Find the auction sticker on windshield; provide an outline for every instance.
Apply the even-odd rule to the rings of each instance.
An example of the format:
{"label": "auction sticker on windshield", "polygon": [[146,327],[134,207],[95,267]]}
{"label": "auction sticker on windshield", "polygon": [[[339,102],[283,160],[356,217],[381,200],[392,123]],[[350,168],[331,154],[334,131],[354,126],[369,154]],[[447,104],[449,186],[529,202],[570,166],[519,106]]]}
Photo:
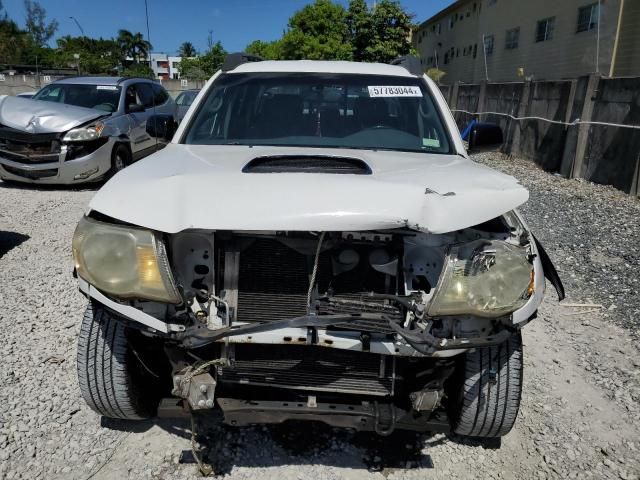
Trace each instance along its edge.
{"label": "auction sticker on windshield", "polygon": [[103,85],[100,85],[96,86],[97,91],[98,90],[118,90],[118,88],[117,86]]}
{"label": "auction sticker on windshield", "polygon": [[421,97],[422,93],[419,87],[415,86],[368,86],[369,96],[372,97]]}

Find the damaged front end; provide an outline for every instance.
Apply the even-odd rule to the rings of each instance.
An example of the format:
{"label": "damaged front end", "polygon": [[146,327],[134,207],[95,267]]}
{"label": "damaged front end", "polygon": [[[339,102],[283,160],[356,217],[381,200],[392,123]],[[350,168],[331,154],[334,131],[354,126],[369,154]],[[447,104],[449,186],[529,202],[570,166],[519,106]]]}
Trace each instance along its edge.
{"label": "damaged front end", "polygon": [[[479,225],[446,234],[429,234],[405,228],[376,231],[306,232],[188,230],[170,235],[108,222],[98,214],[82,220],[74,238],[74,256],[82,290],[144,336],[160,339],[171,368],[170,390],[175,399],[162,402],[166,415],[177,405],[179,410],[221,409],[227,424],[238,425],[280,422],[292,419],[320,420],[331,425],[387,433],[397,428],[438,431],[449,430],[446,412],[449,379],[454,375],[458,355],[474,348],[501,344],[535,316],[544,292],[545,274],[536,242],[515,211]],[[99,265],[100,258],[119,259],[123,265]]]}

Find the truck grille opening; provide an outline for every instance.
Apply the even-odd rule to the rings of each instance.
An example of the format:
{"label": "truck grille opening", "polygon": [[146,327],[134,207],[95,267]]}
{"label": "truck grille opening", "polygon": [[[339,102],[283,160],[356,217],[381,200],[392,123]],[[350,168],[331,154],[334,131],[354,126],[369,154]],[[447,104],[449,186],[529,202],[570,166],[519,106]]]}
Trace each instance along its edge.
{"label": "truck grille opening", "polygon": [[61,149],[61,143],[58,137],[60,134],[31,134],[6,127],[0,125],[0,157],[9,160],[20,163],[29,164],[34,164],[53,163],[58,162]]}
{"label": "truck grille opening", "polygon": [[[301,316],[307,314],[307,297],[317,238],[310,238],[295,249],[284,240],[268,237],[247,239],[239,252],[237,279],[237,297],[236,322],[268,322]],[[381,247],[377,243],[337,244],[328,242],[326,250],[321,253],[317,275],[318,294],[331,296],[332,301],[319,303],[318,314],[336,314],[383,313],[390,318],[399,319],[402,312],[395,306],[389,305],[386,300],[367,298],[368,292],[391,293],[396,289],[395,277],[375,270],[369,263],[368,258],[372,250]],[[386,320],[358,320],[338,325],[330,328],[372,332],[389,333],[393,331]],[[335,265],[337,255],[347,248],[350,255],[358,257],[359,261],[344,271]]]}
{"label": "truck grille opening", "polygon": [[391,396],[394,392],[394,378],[395,360],[391,357],[367,353],[330,349],[314,346],[288,345],[246,345],[238,344],[235,348],[235,360],[231,367],[218,367],[219,380],[223,383],[264,386],[297,390],[354,394],[377,396]]}

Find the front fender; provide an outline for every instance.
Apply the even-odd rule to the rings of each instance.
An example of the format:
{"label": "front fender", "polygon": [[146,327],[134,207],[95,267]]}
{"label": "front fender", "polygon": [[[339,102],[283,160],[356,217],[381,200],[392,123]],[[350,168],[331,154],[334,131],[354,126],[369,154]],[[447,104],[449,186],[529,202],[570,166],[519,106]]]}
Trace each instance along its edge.
{"label": "front fender", "polygon": [[565,290],[562,282],[556,269],[548,255],[536,237],[532,234],[540,259],[544,273],[545,278],[547,278],[554,287],[557,293],[559,302],[565,299]]}

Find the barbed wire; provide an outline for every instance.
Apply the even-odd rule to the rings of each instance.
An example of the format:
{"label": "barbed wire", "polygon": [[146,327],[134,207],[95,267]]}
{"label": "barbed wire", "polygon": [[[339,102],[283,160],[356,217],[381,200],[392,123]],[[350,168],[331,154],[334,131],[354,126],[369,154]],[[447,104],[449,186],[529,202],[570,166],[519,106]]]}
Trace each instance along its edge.
{"label": "barbed wire", "polygon": [[583,124],[588,125],[607,126],[640,130],[640,125],[632,125],[594,121],[583,121],[579,119],[576,119],[570,122],[549,119],[542,117],[535,116],[517,117],[508,113],[498,112],[470,112],[466,110],[458,109],[453,109],[450,111],[464,113],[474,116],[485,115],[495,115],[508,117],[516,121],[537,120],[559,125],[570,126],[574,126]]}

